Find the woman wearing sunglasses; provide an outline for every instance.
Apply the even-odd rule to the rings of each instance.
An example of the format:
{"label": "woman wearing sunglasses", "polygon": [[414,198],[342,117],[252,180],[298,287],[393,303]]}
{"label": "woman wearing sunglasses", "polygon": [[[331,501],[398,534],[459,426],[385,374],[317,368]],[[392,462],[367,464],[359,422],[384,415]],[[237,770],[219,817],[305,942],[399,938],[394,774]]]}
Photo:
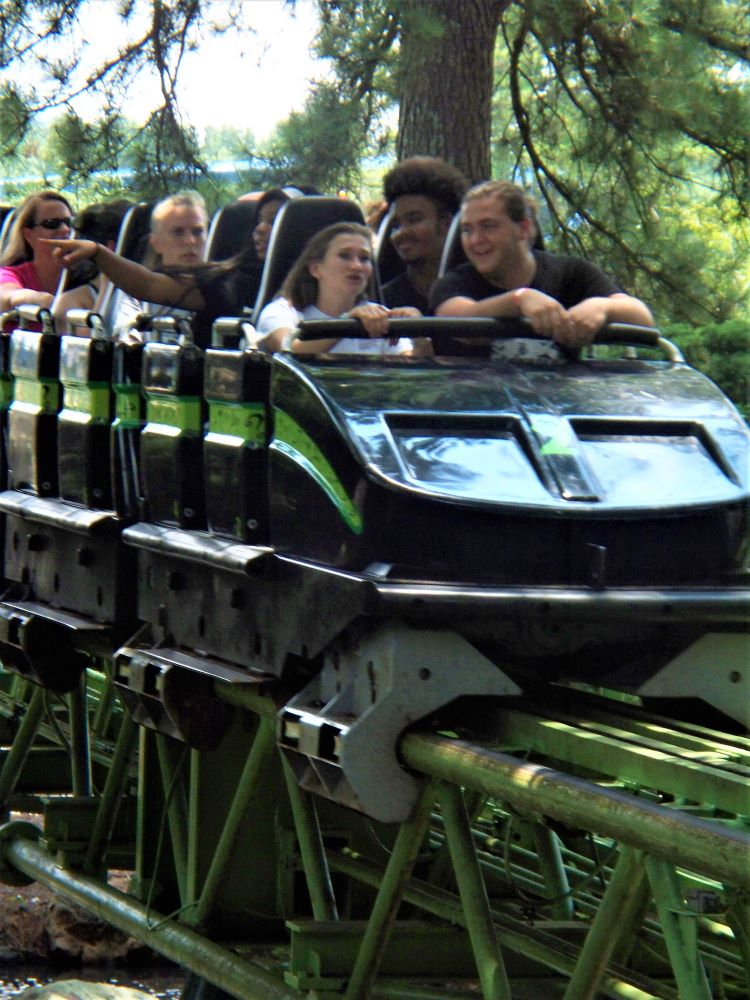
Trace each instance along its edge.
{"label": "woman wearing sunglasses", "polygon": [[72,210],[64,196],[50,189],[27,197],[16,213],[8,244],[0,259],[0,313],[26,303],[50,307],[57,289],[63,268],[60,259],[53,255],[51,246],[44,242],[45,238],[69,238],[72,230]]}

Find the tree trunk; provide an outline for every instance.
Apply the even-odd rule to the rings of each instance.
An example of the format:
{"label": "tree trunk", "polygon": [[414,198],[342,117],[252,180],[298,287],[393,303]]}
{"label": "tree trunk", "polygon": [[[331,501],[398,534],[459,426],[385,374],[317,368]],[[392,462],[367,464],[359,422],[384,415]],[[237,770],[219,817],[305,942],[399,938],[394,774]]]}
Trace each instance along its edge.
{"label": "tree trunk", "polygon": [[472,183],[490,178],[490,137],[494,47],[500,15],[510,5],[508,0],[403,0],[401,43],[400,114],[396,147],[399,160],[414,155],[438,155],[461,169]]}

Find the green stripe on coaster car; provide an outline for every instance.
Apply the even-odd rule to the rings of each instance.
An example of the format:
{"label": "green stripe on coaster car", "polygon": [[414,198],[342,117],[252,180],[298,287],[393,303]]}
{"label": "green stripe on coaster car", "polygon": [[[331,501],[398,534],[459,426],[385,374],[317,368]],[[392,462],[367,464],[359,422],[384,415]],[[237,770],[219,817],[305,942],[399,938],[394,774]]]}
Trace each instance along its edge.
{"label": "green stripe on coaster car", "polygon": [[266,431],[265,408],[263,404],[247,402],[242,403],[218,401],[209,401],[209,416],[208,427],[209,433],[226,435],[240,438],[243,442],[263,446],[265,442]]}
{"label": "green stripe on coaster car", "polygon": [[160,424],[197,434],[201,432],[201,400],[197,397],[164,397],[148,394],[147,399],[147,411],[146,418],[148,423]]}
{"label": "green stripe on coaster car", "polygon": [[110,418],[110,388],[108,383],[69,383],[63,385],[63,411],[68,410],[90,415],[93,420],[100,423],[108,423]]}
{"label": "green stripe on coaster car", "polygon": [[275,412],[274,433],[274,447],[300,466],[316,481],[336,507],[341,517],[353,533],[360,535],[363,531],[362,515],[345,489],[338,476],[328,460],[318,446],[295,420],[283,411],[277,408]]}
{"label": "green stripe on coaster car", "polygon": [[115,396],[115,418],[113,426],[121,429],[138,428],[142,424],[141,409],[141,394],[140,385],[123,383],[113,385]]}
{"label": "green stripe on coaster car", "polygon": [[59,382],[55,379],[32,379],[17,375],[14,390],[14,402],[32,405],[38,407],[43,413],[55,413],[59,410],[60,388]]}

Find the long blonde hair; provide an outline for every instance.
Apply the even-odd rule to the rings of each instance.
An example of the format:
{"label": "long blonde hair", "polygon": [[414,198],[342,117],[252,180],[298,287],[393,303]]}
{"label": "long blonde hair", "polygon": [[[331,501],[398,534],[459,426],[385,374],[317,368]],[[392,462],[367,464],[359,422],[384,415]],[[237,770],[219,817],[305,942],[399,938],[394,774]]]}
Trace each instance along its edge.
{"label": "long blonde hair", "polygon": [[61,194],[53,190],[47,190],[28,196],[16,211],[7,246],[0,258],[0,264],[7,265],[13,265],[29,261],[33,258],[33,251],[23,235],[23,229],[34,224],[38,208],[46,201],[57,201],[66,206],[72,216],[73,212],[67,199]]}

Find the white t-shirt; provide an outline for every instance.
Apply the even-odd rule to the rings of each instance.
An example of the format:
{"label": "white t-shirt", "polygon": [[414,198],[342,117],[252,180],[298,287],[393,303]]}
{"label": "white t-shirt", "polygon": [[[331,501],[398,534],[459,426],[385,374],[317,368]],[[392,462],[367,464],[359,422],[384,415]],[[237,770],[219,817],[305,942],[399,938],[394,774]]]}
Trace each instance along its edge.
{"label": "white t-shirt", "polygon": [[[347,317],[336,317],[328,315],[314,305],[310,305],[299,311],[285,298],[279,297],[266,305],[262,310],[258,320],[253,346],[257,346],[259,341],[275,330],[284,328],[295,329],[302,320],[330,320]],[[400,355],[410,353],[414,347],[410,338],[400,338],[397,344],[391,346],[385,338],[352,338],[346,337],[339,340],[327,353],[368,354],[381,356],[388,355]]]}

